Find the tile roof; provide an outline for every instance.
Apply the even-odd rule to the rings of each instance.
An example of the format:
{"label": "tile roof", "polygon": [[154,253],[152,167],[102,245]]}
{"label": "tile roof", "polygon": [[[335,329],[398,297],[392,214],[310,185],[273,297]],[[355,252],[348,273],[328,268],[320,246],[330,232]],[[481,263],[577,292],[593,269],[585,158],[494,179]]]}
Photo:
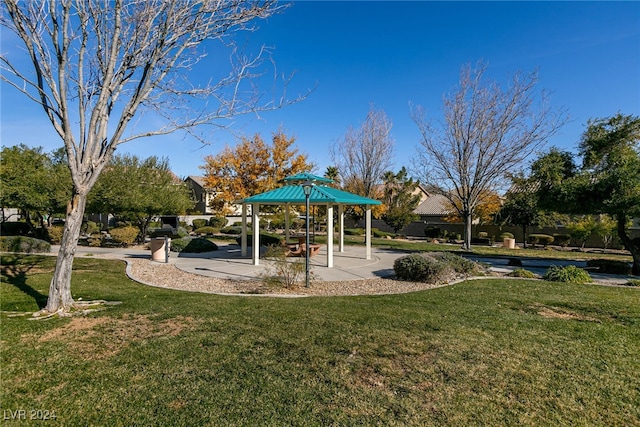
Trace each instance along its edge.
{"label": "tile roof", "polygon": [[450,207],[450,203],[446,197],[442,195],[436,194],[432,194],[423,202],[416,208],[415,213],[421,215],[431,215],[442,216],[451,214],[453,211]]}

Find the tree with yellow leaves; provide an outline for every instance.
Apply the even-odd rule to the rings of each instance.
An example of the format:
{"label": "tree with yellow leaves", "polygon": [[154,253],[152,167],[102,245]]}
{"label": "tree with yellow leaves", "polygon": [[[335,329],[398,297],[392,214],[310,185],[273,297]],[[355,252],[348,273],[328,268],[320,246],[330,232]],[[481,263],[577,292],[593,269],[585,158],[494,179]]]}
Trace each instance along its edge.
{"label": "tree with yellow leaves", "polygon": [[231,213],[230,205],[235,201],[276,188],[285,177],[299,173],[311,171],[314,165],[308,162],[307,155],[298,153],[297,149],[293,148],[295,137],[289,137],[281,130],[273,134],[271,144],[265,142],[258,133],[252,139],[244,138],[234,147],[226,146],[222,152],[214,156],[210,155],[205,157],[205,165],[200,167],[205,173],[204,179],[205,187],[215,193],[215,201],[212,209],[217,213],[224,214]]}
{"label": "tree with yellow leaves", "polygon": [[[480,193],[478,204],[473,213],[473,221],[479,221],[480,224],[484,224],[493,222],[497,213],[500,211],[501,205],[501,198],[496,192],[488,190]],[[444,218],[446,222],[455,223],[459,223],[464,221],[460,213],[462,210],[462,205],[459,200],[454,203],[448,200],[448,210],[452,212],[451,214]]]}

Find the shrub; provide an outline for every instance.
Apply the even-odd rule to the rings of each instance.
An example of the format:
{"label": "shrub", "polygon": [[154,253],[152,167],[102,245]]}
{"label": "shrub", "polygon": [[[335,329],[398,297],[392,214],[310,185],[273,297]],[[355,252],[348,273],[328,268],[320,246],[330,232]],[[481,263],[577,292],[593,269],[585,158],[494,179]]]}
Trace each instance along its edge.
{"label": "shrub", "polygon": [[110,230],[109,229],[109,233],[112,237],[113,241],[124,246],[129,246],[134,243],[139,233],[138,227],[128,226],[123,227],[117,227]]}
{"label": "shrub", "polygon": [[[259,238],[260,245],[264,246],[275,245],[281,245],[281,236],[268,233],[262,231]],[[252,246],[253,237],[252,239],[253,233],[247,233],[247,245]],[[239,246],[241,243],[241,237],[237,237],[236,241]]]}
{"label": "shrub", "polygon": [[489,238],[485,237],[474,237],[476,238],[471,238],[471,244],[478,245],[485,245],[489,246],[491,245],[491,241]]}
{"label": "shrub", "polygon": [[541,244],[545,247],[550,244],[554,242],[554,237],[549,235],[543,234],[530,234],[528,237],[528,241],[533,245]]}
{"label": "shrub", "polygon": [[234,226],[236,225],[232,226],[225,227],[221,229],[220,230],[221,233],[226,234],[237,235],[242,233],[242,227],[240,226]]}
{"label": "shrub", "polygon": [[397,277],[402,280],[419,281],[437,281],[447,267],[445,263],[439,261],[425,254],[412,254],[397,259],[394,263],[394,270]]}
{"label": "shrub", "polygon": [[446,264],[450,268],[457,273],[466,274],[477,273],[483,270],[479,264],[460,256],[450,252],[437,252],[435,253],[430,253],[429,255],[439,261]]}
{"label": "shrub", "polygon": [[195,230],[204,227],[208,225],[208,221],[205,219],[193,219],[192,222],[194,231]]}
{"label": "shrub", "polygon": [[43,253],[50,252],[50,243],[43,240],[33,238],[24,236],[0,236],[0,251],[7,252],[34,253]]}
{"label": "shrub", "polygon": [[562,267],[552,265],[547,271],[543,277],[544,280],[559,282],[575,283],[579,284],[591,282],[592,280],[589,274],[584,270],[573,265]]}
{"label": "shrub", "polygon": [[0,233],[4,236],[21,236],[19,235],[25,236],[30,234],[30,230],[29,225],[25,222],[3,222],[0,226]]}
{"label": "shrub", "polygon": [[380,238],[384,238],[388,236],[393,236],[393,233],[385,232],[380,230],[376,228],[372,228],[372,233],[373,237]]}
{"label": "shrub", "polygon": [[504,232],[500,234],[499,238],[502,240],[506,239],[504,238],[508,238],[512,239],[514,238],[514,234],[509,232]]}
{"label": "shrub", "polygon": [[88,246],[93,247],[100,247],[104,245],[105,241],[104,236],[101,234],[95,234],[97,235],[92,235],[87,238],[87,242]]}
{"label": "shrub", "polygon": [[631,275],[631,267],[628,262],[614,260],[604,259],[592,259],[587,261],[587,266],[597,268],[599,272],[608,274],[627,275]]}
{"label": "shrub", "polygon": [[218,250],[218,246],[213,242],[205,238],[198,238],[184,237],[182,238],[174,239],[171,241],[170,250],[174,252],[193,253],[197,253],[208,252]]}
{"label": "shrub", "polygon": [[506,275],[512,277],[525,278],[537,278],[536,274],[528,270],[526,270],[522,268],[517,268],[511,272]]}
{"label": "shrub", "polygon": [[214,234],[216,231],[216,229],[210,226],[204,226],[194,230],[194,233],[199,234],[205,235],[206,234]]}
{"label": "shrub", "polygon": [[553,234],[554,242],[558,245],[565,247],[569,245],[571,239],[571,235],[569,234]]}
{"label": "shrub", "polygon": [[189,234],[189,232],[187,228],[183,226],[179,226],[176,231],[175,234],[178,238],[183,238],[188,236]]}
{"label": "shrub", "polygon": [[305,225],[305,221],[304,221],[300,219],[294,219],[291,223],[290,225],[293,230],[298,230],[302,229]]}
{"label": "shrub", "polygon": [[87,235],[90,235],[99,231],[99,228],[96,222],[92,221],[84,221],[81,227],[81,231]]}
{"label": "shrub", "polygon": [[48,238],[51,244],[57,245],[60,244],[63,236],[64,229],[64,225],[51,225],[53,226],[47,228],[47,232]]}
{"label": "shrub", "polygon": [[216,216],[212,216],[209,220],[209,226],[219,229],[225,227],[227,223],[227,219],[224,217]]}
{"label": "shrub", "polygon": [[365,232],[365,230],[361,228],[356,228],[346,229],[345,227],[344,234],[347,235],[353,235],[360,236],[364,234]]}
{"label": "shrub", "polygon": [[288,289],[294,288],[301,279],[301,276],[305,274],[306,270],[306,265],[303,259],[299,259],[291,260],[287,259],[285,249],[282,245],[270,245],[266,252],[265,257],[273,262],[264,274],[260,274],[264,284],[268,286],[283,286]]}
{"label": "shrub", "polygon": [[436,238],[440,237],[442,233],[440,229],[441,228],[429,226],[431,227],[426,227],[424,231],[425,236],[429,238]]}

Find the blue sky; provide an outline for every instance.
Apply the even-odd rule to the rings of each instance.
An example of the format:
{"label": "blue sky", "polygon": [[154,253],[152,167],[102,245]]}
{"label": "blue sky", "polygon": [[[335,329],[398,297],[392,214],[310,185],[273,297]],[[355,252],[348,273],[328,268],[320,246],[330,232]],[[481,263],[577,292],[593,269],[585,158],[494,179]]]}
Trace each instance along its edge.
{"label": "blue sky", "polygon": [[[249,46],[274,46],[273,56],[280,72],[296,72],[288,91],[292,94],[316,88],[305,101],[277,111],[263,113],[261,119],[249,116],[236,119],[233,131],[250,136],[257,132],[266,139],[279,128],[297,138],[296,147],[317,165],[316,172],[321,175],[330,164],[329,146],[342,138],[350,126],[359,127],[371,105],[384,110],[393,124],[392,135],[395,141],[394,167],[408,166],[418,147],[419,132],[409,115],[410,103],[422,105],[433,120],[441,118],[442,95],[455,89],[462,65],[482,60],[488,63],[488,76],[503,83],[516,71],[528,72],[538,70],[540,88],[550,91],[553,106],[566,108],[572,120],[548,144],[574,151],[589,118],[610,116],[618,112],[640,115],[640,2],[375,2],[303,1],[260,23],[260,29],[249,36]],[[210,144],[205,146],[181,135],[135,141],[120,146],[117,151],[145,157],[155,155],[169,158],[171,167],[178,176],[199,175],[204,155],[217,154],[226,144],[233,145],[236,137],[221,130],[210,135]],[[52,150],[60,145],[41,110],[25,101],[14,90],[2,85],[1,145],[26,144]],[[3,42],[2,51],[12,48]]]}

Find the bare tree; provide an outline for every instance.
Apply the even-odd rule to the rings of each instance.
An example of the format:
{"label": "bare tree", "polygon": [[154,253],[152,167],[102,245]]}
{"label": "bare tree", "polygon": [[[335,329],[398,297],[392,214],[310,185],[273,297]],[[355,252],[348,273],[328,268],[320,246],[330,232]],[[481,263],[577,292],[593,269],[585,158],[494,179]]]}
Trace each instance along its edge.
{"label": "bare tree", "polygon": [[[277,108],[288,103],[283,95],[275,100],[262,100],[254,83],[269,52],[264,49],[252,57],[240,54],[235,47],[233,35],[241,31],[252,30],[252,23],[281,10],[273,0],[199,0],[66,0],[32,1],[3,0],[0,17],[1,25],[15,33],[22,42],[27,62],[17,48],[0,57],[2,80],[41,106],[65,146],[73,182],[72,195],[68,204],[64,234],[45,310],[51,313],[70,310],[74,305],[70,289],[71,271],[88,193],[118,145],[135,139],[185,130],[195,136],[195,127],[200,125],[225,126],[221,121],[239,114]],[[188,79],[189,72],[204,57],[203,42],[218,42],[232,51],[228,75],[223,61],[218,61],[211,75],[219,76],[200,86]],[[155,128],[133,127],[132,119],[146,112],[164,118],[165,124]],[[194,105],[206,105],[201,110],[194,109]]]}
{"label": "bare tree", "polygon": [[349,190],[366,197],[375,198],[375,185],[381,182],[383,173],[391,168],[393,164],[393,150],[394,142],[390,134],[392,125],[383,110],[377,110],[371,106],[366,118],[359,129],[355,129],[350,126],[344,138],[332,146],[331,153],[332,160],[337,166],[345,186],[350,185]]}
{"label": "bare tree", "polygon": [[536,91],[537,73],[526,76],[516,73],[505,91],[496,83],[484,79],[486,65],[480,62],[474,70],[470,65],[462,67],[458,89],[453,94],[444,97],[443,120],[435,125],[428,121],[421,107],[412,107],[411,116],[421,132],[421,139],[414,162],[415,173],[428,185],[451,201],[465,222],[464,249],[471,249],[471,229],[473,213],[485,194],[500,190],[508,182],[507,175],[520,165],[531,154],[539,148],[566,123],[567,118],[562,110],[555,111],[548,105],[548,93]]}

